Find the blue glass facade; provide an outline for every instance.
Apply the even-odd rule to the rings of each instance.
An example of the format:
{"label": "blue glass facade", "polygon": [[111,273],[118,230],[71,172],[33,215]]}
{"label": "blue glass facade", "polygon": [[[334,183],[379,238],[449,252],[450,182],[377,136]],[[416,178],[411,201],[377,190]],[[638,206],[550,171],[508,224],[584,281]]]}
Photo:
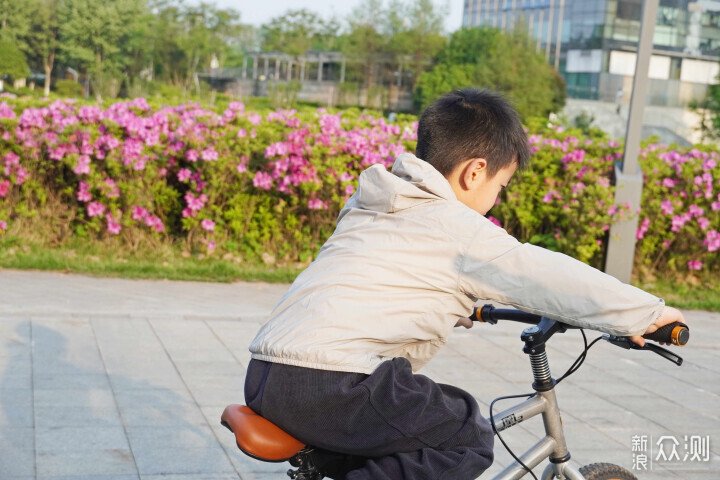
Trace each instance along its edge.
{"label": "blue glass facade", "polygon": [[[491,26],[506,30],[526,27],[529,34],[536,42],[538,50],[565,76],[570,97],[617,100],[619,91],[627,93],[634,66],[634,56],[639,36],[643,1],[639,0],[465,0],[463,26]],[[713,83],[717,74],[717,63],[720,56],[720,2],[712,0],[660,0],[654,37],[654,48],[649,89],[651,93],[650,103],[668,105],[681,105],[704,95],[708,83]]]}

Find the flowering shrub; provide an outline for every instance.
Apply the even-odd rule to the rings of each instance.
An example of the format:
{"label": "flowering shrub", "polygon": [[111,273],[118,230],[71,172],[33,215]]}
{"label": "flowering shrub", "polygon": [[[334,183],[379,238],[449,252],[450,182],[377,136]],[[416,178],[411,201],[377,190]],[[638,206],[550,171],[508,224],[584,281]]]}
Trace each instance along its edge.
{"label": "flowering shrub", "polygon": [[257,257],[268,252],[285,259],[308,259],[316,250],[319,243],[331,233],[338,210],[354,190],[359,171],[376,162],[389,166],[398,154],[413,146],[415,128],[411,117],[389,125],[381,118],[351,110],[339,114],[322,110],[246,112],[242,103],[232,103],[220,114],[190,104],[153,110],[143,98],[130,102],[116,103],[104,109],[94,106],[80,106],[68,100],[14,111],[9,103],[0,102],[0,195],[0,233],[12,227],[21,236],[42,226],[44,242],[58,243],[73,235],[106,239],[117,236],[130,247],[167,238],[186,242],[188,248],[210,252],[219,248]]}
{"label": "flowering shrub", "polygon": [[[247,257],[290,261],[310,259],[334,228],[337,213],[356,188],[359,172],[377,162],[389,167],[400,152],[415,150],[416,124],[414,117],[402,116],[395,122],[355,110],[335,112],[322,109],[246,111],[242,103],[231,103],[224,111],[214,112],[193,104],[152,108],[143,98],[101,107],[64,101],[31,105],[0,98],[0,232],[38,239],[49,245],[61,243],[72,237],[85,237],[130,248],[162,242],[181,242],[184,249],[210,254],[235,252]],[[598,133],[590,136],[556,127],[534,126],[529,138],[534,153],[531,167],[517,176],[501,202],[492,210],[492,219],[523,240],[539,244],[601,267],[609,224],[627,209],[615,204],[611,179],[614,162],[622,156],[620,147]],[[720,245],[720,160],[716,152],[700,148],[681,151],[650,144],[643,149],[640,160],[646,176],[638,236],[637,264],[647,271],[711,271],[718,268]]]}

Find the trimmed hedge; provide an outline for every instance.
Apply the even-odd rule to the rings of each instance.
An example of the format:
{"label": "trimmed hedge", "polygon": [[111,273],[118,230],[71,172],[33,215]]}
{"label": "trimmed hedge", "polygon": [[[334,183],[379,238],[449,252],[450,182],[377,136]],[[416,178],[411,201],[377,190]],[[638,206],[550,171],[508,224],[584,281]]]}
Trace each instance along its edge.
{"label": "trimmed hedge", "polygon": [[[229,252],[251,259],[274,257],[281,262],[309,261],[333,230],[336,214],[355,189],[359,172],[377,162],[389,167],[400,152],[415,150],[416,118],[402,115],[392,123],[377,115],[352,109],[339,112],[322,109],[246,111],[242,103],[232,102],[224,111],[214,112],[193,104],[153,108],[143,99],[112,104],[105,108],[65,101],[29,106],[5,98],[0,104],[0,216],[0,233],[37,240],[51,246],[79,236],[132,249],[164,242],[180,243],[189,252],[217,255]],[[628,209],[613,204],[614,193],[611,178],[614,162],[622,155],[620,146],[598,133],[585,137],[579,132],[539,123],[531,128],[530,139],[534,153],[530,169],[519,173],[503,199],[490,214],[517,238],[567,253],[600,268],[609,224]],[[636,262],[646,273],[717,271],[720,261],[720,159],[717,152],[701,146],[683,150],[651,144],[644,147],[640,159],[646,177]]]}

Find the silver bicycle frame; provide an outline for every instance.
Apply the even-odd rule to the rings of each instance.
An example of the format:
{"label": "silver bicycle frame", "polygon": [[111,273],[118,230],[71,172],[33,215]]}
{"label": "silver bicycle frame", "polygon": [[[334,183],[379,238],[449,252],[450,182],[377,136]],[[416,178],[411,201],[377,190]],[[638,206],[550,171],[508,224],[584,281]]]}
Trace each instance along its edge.
{"label": "silver bicycle frame", "polygon": [[[547,458],[564,458],[568,452],[554,389],[541,392],[517,405],[492,416],[498,432],[505,430],[539,414],[542,415],[546,436],[539,441],[518,458],[531,469],[535,467]],[[542,480],[548,480],[554,478],[573,480],[582,480],[586,478],[568,461],[556,463],[550,463],[542,473]],[[516,460],[493,478],[493,480],[518,480],[528,473],[518,462]]]}
{"label": "silver bicycle frame", "polygon": [[[535,395],[515,406],[494,415],[492,419],[498,433],[537,415],[542,415],[545,432],[545,436],[518,458],[531,470],[548,457],[551,461],[542,474],[542,480],[548,480],[554,478],[565,480],[585,480],[580,471],[569,463],[570,457],[564,435],[561,417],[555,393],[555,381],[552,379],[540,325],[544,325],[551,335],[555,322],[543,318],[539,325],[526,328],[521,337],[525,343],[524,351],[529,357],[534,379],[533,387],[536,391]],[[494,477],[494,480],[518,480],[529,472],[517,461],[515,461]]]}

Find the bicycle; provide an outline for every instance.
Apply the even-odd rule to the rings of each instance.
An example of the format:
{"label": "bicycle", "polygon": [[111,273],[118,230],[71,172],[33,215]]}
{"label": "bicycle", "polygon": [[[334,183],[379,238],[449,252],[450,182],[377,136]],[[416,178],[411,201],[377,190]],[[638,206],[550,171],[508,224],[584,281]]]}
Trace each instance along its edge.
{"label": "bicycle", "polygon": [[[520,338],[524,343],[523,352],[529,356],[534,381],[532,385],[534,393],[498,397],[490,403],[489,420],[495,434],[514,459],[511,464],[495,476],[492,480],[517,480],[528,474],[538,480],[532,469],[548,458],[550,462],[541,475],[542,480],[558,479],[579,480],[638,480],[631,472],[623,467],[607,463],[594,463],[578,468],[573,463],[566,443],[554,387],[581,367],[590,348],[601,339],[624,349],[633,349],[653,352],[680,366],[683,361],[681,357],[666,349],[648,342],[641,348],[627,338],[604,334],[596,338],[589,344],[583,329],[544,317],[513,309],[498,309],[491,305],[474,309],[471,320],[495,325],[500,320],[514,321],[532,325],[523,330]],[[286,475],[295,480],[320,480],[326,476],[321,458],[329,453],[304,444],[243,405],[228,405],[221,416],[221,424],[235,434],[237,447],[248,456],[264,462],[289,462],[296,470],[289,469]],[[545,345],[554,334],[565,332],[570,329],[580,329],[585,349],[562,376],[557,379],[552,378],[546,352]],[[546,435],[520,456],[516,456],[501,437],[500,432],[541,414]],[[643,337],[649,340],[681,346],[689,341],[689,330],[686,324],[675,322]],[[499,400],[528,397],[523,402],[493,415],[493,405]],[[357,457],[359,467],[363,458]]]}

